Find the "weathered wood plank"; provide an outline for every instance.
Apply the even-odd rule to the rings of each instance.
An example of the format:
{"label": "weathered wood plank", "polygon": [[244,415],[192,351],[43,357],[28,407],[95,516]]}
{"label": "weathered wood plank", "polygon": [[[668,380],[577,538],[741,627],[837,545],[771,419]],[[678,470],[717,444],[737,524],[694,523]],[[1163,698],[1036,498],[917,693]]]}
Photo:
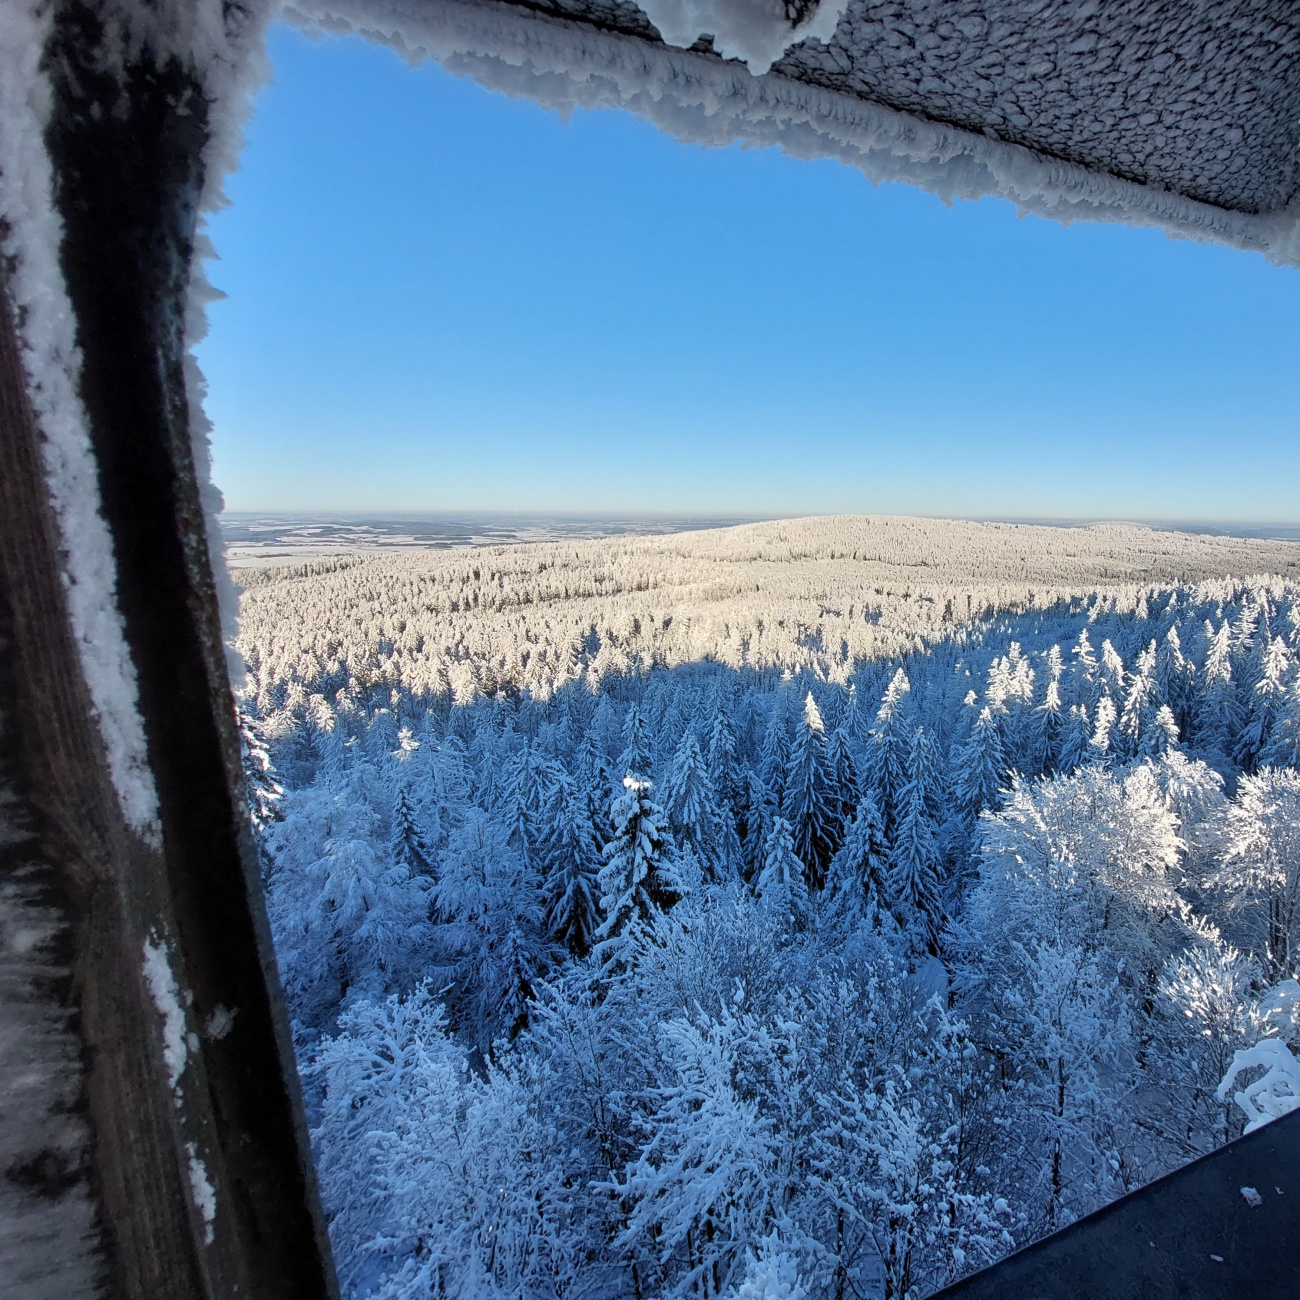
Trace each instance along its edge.
{"label": "weathered wood plank", "polygon": [[[51,865],[41,919],[54,933],[67,918],[69,982],[32,1012],[77,1024],[84,1071],[85,1127],[91,1141],[84,1218],[99,1207],[102,1293],[133,1297],[326,1296],[336,1294],[314,1183],[239,779],[238,747],[190,449],[181,362],[182,326],[206,124],[193,79],[181,66],[141,63],[117,86],[97,55],[103,32],[97,10],[71,3],[60,11],[50,52],[57,111],[49,134],[65,231],[63,262],[83,359],[81,389],[118,565],[118,602],[141,681],[141,711],[161,807],[162,850],[144,843],[123,820],[66,615],[59,537],[42,471],[41,436],[26,398],[16,325],[6,297],[0,317],[0,577],[9,674],[1,704],[12,723],[16,777],[32,804],[32,853]],[[30,1182],[42,1168],[57,1182],[60,1156],[22,1163]],[[16,1078],[12,1060],[0,1059],[0,1092]],[[43,900],[17,891],[13,906],[30,909]],[[187,95],[195,109],[175,111]]]}

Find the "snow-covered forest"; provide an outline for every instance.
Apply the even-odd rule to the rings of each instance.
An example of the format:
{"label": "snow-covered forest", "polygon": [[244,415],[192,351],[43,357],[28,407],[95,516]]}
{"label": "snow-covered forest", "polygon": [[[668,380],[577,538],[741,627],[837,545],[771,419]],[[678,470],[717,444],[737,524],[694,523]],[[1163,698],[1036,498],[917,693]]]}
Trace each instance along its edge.
{"label": "snow-covered forest", "polygon": [[1300,943],[1300,547],[1131,529],[1031,529],[900,520],[800,521],[674,536],[332,563],[249,577],[241,646],[250,669],[242,703],[250,797],[335,1251],[349,1296],[686,1297],[918,1297],[1239,1134],[1245,1114],[1215,1092],[1239,1048],[1293,1040]]}

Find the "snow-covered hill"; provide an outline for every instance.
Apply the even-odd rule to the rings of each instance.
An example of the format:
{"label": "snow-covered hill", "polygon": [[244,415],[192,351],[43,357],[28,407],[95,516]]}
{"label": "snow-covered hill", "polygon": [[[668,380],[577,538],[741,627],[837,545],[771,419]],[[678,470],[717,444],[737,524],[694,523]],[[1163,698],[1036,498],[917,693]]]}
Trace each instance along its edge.
{"label": "snow-covered hill", "polygon": [[338,690],[352,677],[465,699],[507,685],[546,694],[569,679],[709,659],[735,667],[809,669],[830,680],[845,680],[855,661],[903,654],[960,625],[1003,613],[1103,595],[1110,608],[1137,610],[1151,589],[1261,574],[1300,578],[1300,543],[1166,532],[1129,524],[1070,528],[889,517],[824,517],[673,534],[340,560],[243,572],[242,647],[261,689]]}

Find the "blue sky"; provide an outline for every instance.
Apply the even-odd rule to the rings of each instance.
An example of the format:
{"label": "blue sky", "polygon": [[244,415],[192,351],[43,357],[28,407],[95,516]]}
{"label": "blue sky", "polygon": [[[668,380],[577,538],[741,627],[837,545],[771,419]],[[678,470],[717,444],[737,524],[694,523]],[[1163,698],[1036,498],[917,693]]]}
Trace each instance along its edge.
{"label": "blue sky", "polygon": [[860,511],[979,516],[1300,522],[1300,274],[1247,254],[1171,240],[1156,231],[1019,219],[1005,202],[944,204],[907,186],[874,187],[849,167],[790,159],[777,151],[686,147],[622,112],[555,114],[353,40],[312,41],[282,26],[270,33],[274,82],[261,92],[240,170],[227,182],[231,205],[210,221],[219,257],[209,274],[228,299],[213,305],[199,360],[209,380],[217,481],[233,510],[497,510],[760,515]]}

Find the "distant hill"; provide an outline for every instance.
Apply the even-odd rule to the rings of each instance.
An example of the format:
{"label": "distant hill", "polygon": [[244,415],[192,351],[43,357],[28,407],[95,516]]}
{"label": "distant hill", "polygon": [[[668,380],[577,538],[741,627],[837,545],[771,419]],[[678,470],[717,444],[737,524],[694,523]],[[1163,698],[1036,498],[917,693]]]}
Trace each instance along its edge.
{"label": "distant hill", "polygon": [[897,655],[991,615],[1102,596],[1110,608],[1138,609],[1152,590],[1265,575],[1294,583],[1300,576],[1300,542],[1183,533],[1125,524],[1063,527],[847,515],[776,521],[652,536],[627,536],[319,560],[313,563],[245,570],[240,646],[261,677],[319,690],[314,683],[386,678],[413,690],[451,692],[460,699],[507,684],[546,693],[575,677],[711,658],[735,667],[808,668],[831,680],[843,680],[855,661]]}

